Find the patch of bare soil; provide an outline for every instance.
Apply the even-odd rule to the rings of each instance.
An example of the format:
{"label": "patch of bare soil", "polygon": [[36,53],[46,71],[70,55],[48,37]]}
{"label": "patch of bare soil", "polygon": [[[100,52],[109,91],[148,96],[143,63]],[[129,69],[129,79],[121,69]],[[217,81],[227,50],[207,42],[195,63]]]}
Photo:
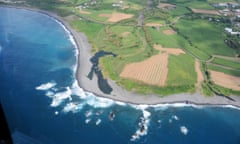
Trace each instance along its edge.
{"label": "patch of bare soil", "polygon": [[134,16],[131,14],[117,13],[113,13],[111,14],[99,14],[100,17],[106,17],[109,19],[106,21],[111,22],[118,22],[122,20],[131,18]]}
{"label": "patch of bare soil", "polygon": [[155,46],[153,47],[161,52],[165,52],[164,53],[176,55],[185,54],[185,53],[182,49],[178,48],[165,48],[160,45],[153,45]]}
{"label": "patch of bare soil", "polygon": [[239,91],[240,89],[240,77],[233,76],[220,72],[214,71],[210,71],[211,80],[216,84],[230,89],[237,90]]}
{"label": "patch of bare soil", "polygon": [[129,32],[124,32],[120,35],[123,37],[125,37],[129,35],[131,33]]}
{"label": "patch of bare soil", "polygon": [[131,14],[117,13],[113,13],[109,19],[107,20],[110,22],[116,22],[126,19],[132,18],[134,16]]}
{"label": "patch of bare soil", "polygon": [[126,65],[120,75],[121,77],[130,79],[142,82],[150,85],[165,86],[166,84],[168,73],[168,60],[169,54],[171,54],[178,55],[186,53],[181,49],[173,48],[164,48],[160,45],[154,45],[154,48],[160,51],[161,52],[157,55],[155,55],[144,61],[140,62],[133,63]]}
{"label": "patch of bare soil", "polygon": [[151,27],[159,27],[164,26],[162,24],[158,23],[147,23],[144,25]]}
{"label": "patch of bare soil", "polygon": [[167,35],[172,35],[177,33],[173,30],[171,29],[170,29],[168,30],[164,30],[163,33]]}
{"label": "patch of bare soil", "polygon": [[81,10],[79,10],[79,13],[84,14],[90,14],[92,13],[87,11]]}
{"label": "patch of bare soil", "polygon": [[133,63],[126,65],[124,69],[121,73],[120,75],[121,77],[135,80],[140,81],[142,82],[150,85],[165,86],[167,78],[168,72],[168,54],[160,54],[153,56],[146,60],[141,62]]}
{"label": "patch of bare soil", "polygon": [[206,14],[215,15],[219,15],[221,14],[217,11],[215,10],[211,10],[197,9],[192,9],[194,8],[190,9],[195,13]]}
{"label": "patch of bare soil", "polygon": [[158,8],[162,9],[165,8],[171,9],[176,8],[176,5],[171,4],[167,3],[159,3]]}

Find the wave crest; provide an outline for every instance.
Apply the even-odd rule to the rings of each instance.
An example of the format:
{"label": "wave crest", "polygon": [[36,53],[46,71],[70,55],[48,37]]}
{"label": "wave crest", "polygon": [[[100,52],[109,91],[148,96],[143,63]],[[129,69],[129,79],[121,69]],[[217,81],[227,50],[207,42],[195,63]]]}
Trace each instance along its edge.
{"label": "wave crest", "polygon": [[56,87],[56,83],[54,82],[50,82],[48,83],[42,84],[36,87],[35,89],[38,90],[49,90],[49,89],[54,87],[55,85]]}

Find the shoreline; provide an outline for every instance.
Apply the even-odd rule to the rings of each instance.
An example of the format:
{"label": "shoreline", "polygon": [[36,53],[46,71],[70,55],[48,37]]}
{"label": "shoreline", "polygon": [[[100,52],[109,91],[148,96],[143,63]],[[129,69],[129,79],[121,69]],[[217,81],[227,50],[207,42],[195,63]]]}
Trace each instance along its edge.
{"label": "shoreline", "polygon": [[91,69],[92,65],[89,59],[93,56],[91,52],[91,47],[85,34],[78,32],[70,26],[70,24],[62,17],[52,12],[47,11],[29,7],[22,7],[5,5],[1,5],[0,7],[5,7],[28,10],[41,13],[47,15],[52,18],[58,21],[65,26],[65,28],[69,31],[75,42],[77,50],[77,68],[75,72],[75,76],[78,83],[78,86],[87,92],[93,93],[96,97],[100,97],[107,98],[113,100],[131,104],[135,104],[139,105],[142,104],[149,105],[172,104],[181,103],[199,105],[218,106],[227,105],[231,105],[236,107],[240,107],[240,96],[229,96],[236,101],[233,101],[221,96],[213,96],[207,97],[198,92],[192,94],[186,93],[175,94],[167,96],[162,97],[153,94],[149,95],[138,94],[128,91],[117,85],[113,80],[107,79],[108,83],[109,83],[113,90],[111,94],[105,94],[98,88],[97,79],[96,75],[94,73],[92,81],[88,79],[87,76]]}

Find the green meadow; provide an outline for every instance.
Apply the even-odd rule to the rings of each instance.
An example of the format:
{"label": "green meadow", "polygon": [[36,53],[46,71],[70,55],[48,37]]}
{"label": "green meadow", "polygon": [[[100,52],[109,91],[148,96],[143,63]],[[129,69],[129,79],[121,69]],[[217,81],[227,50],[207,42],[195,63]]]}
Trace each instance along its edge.
{"label": "green meadow", "polygon": [[[216,22],[210,21],[209,18],[220,19],[226,19],[226,17],[200,14],[194,14],[191,10],[191,8],[207,10],[216,10],[211,4],[221,2],[226,2],[226,0],[209,0],[205,1],[195,0],[162,0],[161,3],[175,4],[176,8],[165,8],[161,9],[157,7],[159,0],[153,0],[150,5],[146,0],[124,0],[119,8],[112,5],[120,1],[112,0],[100,0],[95,4],[91,4],[92,0],[68,0],[62,1],[44,0],[27,0],[28,4],[47,10],[55,12],[67,19],[73,28],[86,34],[91,45],[93,54],[101,50],[115,53],[118,57],[107,56],[100,59],[100,67],[105,78],[109,78],[117,82],[116,83],[130,91],[147,94],[157,93],[161,96],[178,93],[187,92],[196,92],[197,74],[194,66],[196,58],[205,66],[201,68],[205,78],[204,82],[200,86],[201,92],[205,95],[212,95],[214,90],[226,95],[235,94],[239,94],[239,92],[220,87],[212,84],[210,78],[206,73],[210,70],[220,71],[230,75],[240,76],[240,62],[232,59],[240,52],[235,49],[229,47],[224,41],[227,37],[224,28],[230,25],[220,21]],[[166,86],[162,87],[148,85],[139,81],[121,78],[120,74],[125,66],[130,63],[143,61],[160,52],[154,49],[154,44],[159,44],[166,48],[181,48],[186,53],[178,56],[173,55],[169,55],[168,72],[168,76]],[[101,17],[100,14],[111,14],[116,12],[135,15],[131,18],[114,23],[107,22],[108,17]],[[148,23],[152,23],[163,24],[159,27],[151,27],[144,25]],[[163,32],[166,30],[173,30],[177,33],[168,35]],[[78,6],[84,6],[83,10],[90,13],[80,13]],[[141,12],[143,15],[142,19],[138,19]],[[74,16],[74,19],[68,19],[68,16]],[[227,59],[221,57],[231,57]]]}

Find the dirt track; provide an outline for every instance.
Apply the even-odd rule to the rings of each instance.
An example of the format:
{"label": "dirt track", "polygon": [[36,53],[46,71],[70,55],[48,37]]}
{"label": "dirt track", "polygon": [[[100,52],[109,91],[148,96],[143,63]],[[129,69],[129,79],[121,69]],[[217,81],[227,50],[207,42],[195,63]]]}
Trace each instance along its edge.
{"label": "dirt track", "polygon": [[204,79],[204,77],[201,70],[201,66],[199,61],[197,60],[195,60],[195,68],[197,75],[197,85],[196,83],[197,87],[201,87],[201,84]]}

